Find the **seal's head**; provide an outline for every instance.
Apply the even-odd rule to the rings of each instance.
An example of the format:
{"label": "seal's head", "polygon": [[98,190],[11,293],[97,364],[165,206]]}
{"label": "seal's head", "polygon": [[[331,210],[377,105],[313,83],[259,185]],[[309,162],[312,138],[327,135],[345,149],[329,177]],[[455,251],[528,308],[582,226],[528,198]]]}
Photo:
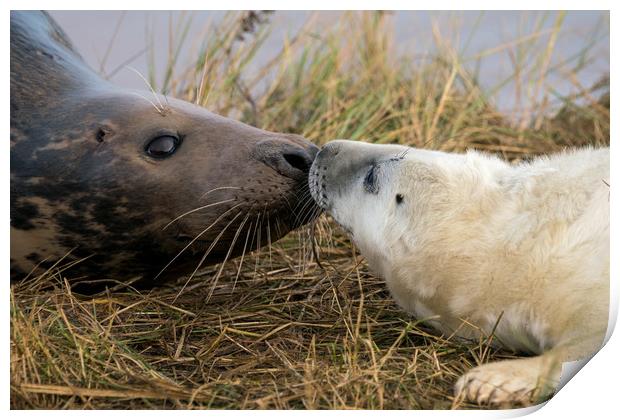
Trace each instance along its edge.
{"label": "seal's head", "polygon": [[505,164],[496,159],[491,159],[474,153],[464,154],[454,154],[395,145],[375,145],[355,141],[335,140],[325,145],[318,154],[310,170],[309,185],[311,193],[318,205],[330,213],[339,224],[347,230],[371,265],[381,273],[384,265],[391,266],[395,260],[411,255],[420,240],[429,237],[425,232],[433,231],[433,237],[438,238],[443,230],[447,232],[458,230],[457,223],[472,223],[468,218],[468,211],[478,211],[485,206],[492,205],[493,196],[492,191],[497,185],[494,173],[505,168]]}
{"label": "seal's head", "polygon": [[174,268],[186,271],[206,262],[218,262],[274,241],[309,220],[315,209],[307,191],[307,173],[318,149],[300,136],[269,132],[216,115],[190,103],[154,94],[120,89],[103,80],[86,67],[50,19],[42,14],[11,14],[11,251],[12,273],[26,272],[36,263],[47,257],[52,261],[70,251],[75,257],[88,259],[73,269],[92,276],[124,279],[137,274],[151,279],[164,270],[174,274]]}

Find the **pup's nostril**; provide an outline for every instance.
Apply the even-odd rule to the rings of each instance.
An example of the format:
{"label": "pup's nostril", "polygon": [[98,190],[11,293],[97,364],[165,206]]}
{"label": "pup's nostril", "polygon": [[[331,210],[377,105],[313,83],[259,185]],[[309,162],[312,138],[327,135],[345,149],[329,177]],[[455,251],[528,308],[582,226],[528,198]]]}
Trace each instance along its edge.
{"label": "pup's nostril", "polygon": [[310,166],[311,164],[306,157],[299,154],[291,153],[284,153],[283,156],[287,163],[294,168],[298,169],[305,173],[309,172]]}

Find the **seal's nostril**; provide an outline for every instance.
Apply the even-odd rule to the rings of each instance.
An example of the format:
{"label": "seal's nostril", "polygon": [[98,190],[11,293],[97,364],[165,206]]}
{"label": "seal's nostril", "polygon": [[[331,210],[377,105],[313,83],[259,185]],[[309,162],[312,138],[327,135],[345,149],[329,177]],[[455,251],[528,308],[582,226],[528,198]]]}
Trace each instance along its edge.
{"label": "seal's nostril", "polygon": [[284,153],[283,156],[287,163],[294,168],[298,169],[305,173],[309,172],[311,162],[309,162],[309,157],[300,155],[302,153]]}
{"label": "seal's nostril", "polygon": [[256,144],[253,151],[253,157],[269,166],[283,176],[297,180],[306,180],[314,158],[318,149],[313,145],[309,144],[302,147],[300,145],[274,139],[262,141]]}

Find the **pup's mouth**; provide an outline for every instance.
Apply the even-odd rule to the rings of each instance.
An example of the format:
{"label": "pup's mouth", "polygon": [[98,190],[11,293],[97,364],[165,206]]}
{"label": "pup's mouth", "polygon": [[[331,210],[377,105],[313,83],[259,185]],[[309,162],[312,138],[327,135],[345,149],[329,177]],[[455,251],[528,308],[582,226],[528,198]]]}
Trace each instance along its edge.
{"label": "pup's mouth", "polygon": [[[328,197],[326,186],[327,186],[325,172],[328,168],[320,164],[318,157],[311,167],[309,173],[308,182],[311,195],[318,207],[325,211],[330,211],[332,208],[332,204]],[[341,228],[353,239],[354,235],[352,228],[338,220],[336,215],[332,214],[331,215]]]}
{"label": "pup's mouth", "polygon": [[324,172],[327,168],[321,167],[318,157],[313,163],[310,169],[308,177],[308,184],[312,198],[319,207],[324,210],[328,210],[329,204],[326,191],[325,176]]}

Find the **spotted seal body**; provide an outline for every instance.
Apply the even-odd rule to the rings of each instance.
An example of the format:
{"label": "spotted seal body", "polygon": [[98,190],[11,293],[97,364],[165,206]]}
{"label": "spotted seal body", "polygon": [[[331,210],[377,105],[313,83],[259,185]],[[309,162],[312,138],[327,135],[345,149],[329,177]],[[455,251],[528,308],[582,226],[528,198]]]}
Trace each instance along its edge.
{"label": "spotted seal body", "polygon": [[152,280],[162,271],[176,273],[194,269],[200,261],[218,262],[277,239],[307,220],[309,204],[299,198],[306,197],[307,171],[318,149],[300,136],[264,131],[212,113],[186,102],[142,92],[121,89],[103,79],[87,66],[73,48],[62,31],[45,12],[11,12],[11,279],[16,280],[24,277],[37,265],[44,269],[62,258],[64,265],[74,260],[87,258],[66,272],[71,276],[124,279],[139,275]]}

